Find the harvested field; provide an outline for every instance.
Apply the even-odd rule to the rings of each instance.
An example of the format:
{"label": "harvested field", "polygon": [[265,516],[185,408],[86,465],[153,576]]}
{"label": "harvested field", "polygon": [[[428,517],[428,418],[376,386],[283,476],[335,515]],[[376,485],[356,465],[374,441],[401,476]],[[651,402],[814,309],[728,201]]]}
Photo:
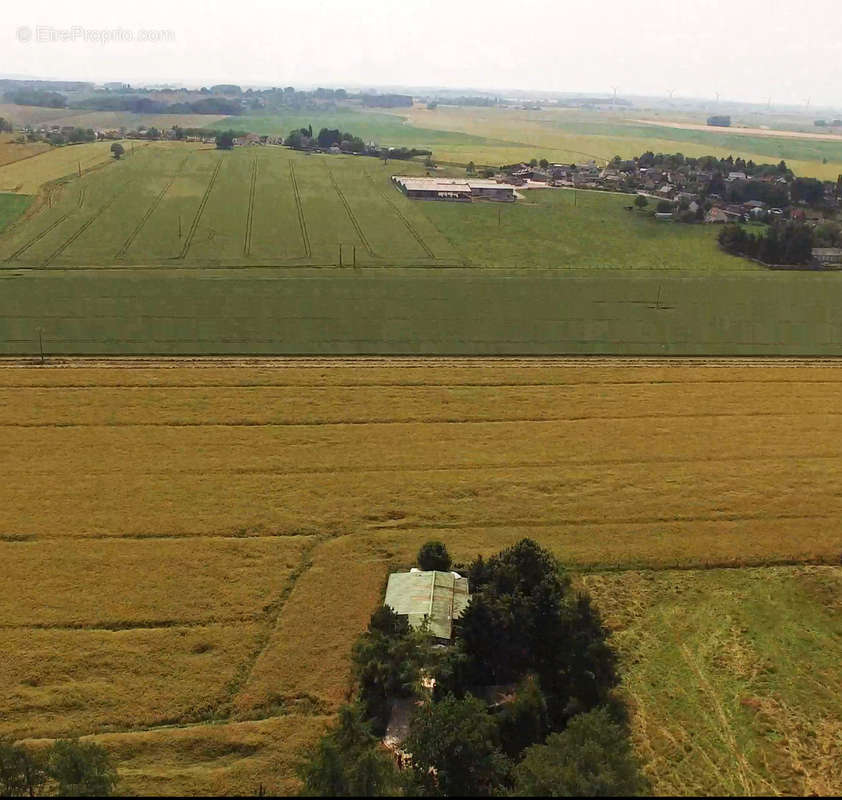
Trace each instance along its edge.
{"label": "harvested field", "polygon": [[[40,738],[74,734],[94,735],[119,757],[126,792],[223,792],[295,789],[294,764],[350,692],[349,647],[380,600],[389,569],[409,564],[422,541],[441,537],[459,562],[530,536],[552,549],[591,589],[616,635],[634,716],[635,740],[660,793],[839,792],[842,784],[832,762],[809,744],[837,737],[842,713],[828,693],[838,682],[838,567],[842,541],[842,510],[836,485],[841,466],[842,370],[831,366],[670,366],[533,362],[311,361],[241,366],[142,365],[127,369],[76,366],[0,369],[0,453],[6,467],[0,495],[0,556],[13,583],[0,607],[0,655],[0,735]],[[732,767],[726,758],[735,740],[741,759]]]}
{"label": "harvested field", "polygon": [[106,162],[111,158],[110,149],[111,143],[104,141],[52,148],[34,157],[16,161],[0,166],[0,192],[36,195],[42,184],[75,174],[80,167],[83,172],[92,167]]}

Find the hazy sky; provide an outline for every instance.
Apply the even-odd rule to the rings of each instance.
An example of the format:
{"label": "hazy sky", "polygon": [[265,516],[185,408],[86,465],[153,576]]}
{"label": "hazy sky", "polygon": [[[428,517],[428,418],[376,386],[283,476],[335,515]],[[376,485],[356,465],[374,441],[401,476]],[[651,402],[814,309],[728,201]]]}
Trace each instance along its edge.
{"label": "hazy sky", "polygon": [[[619,93],[711,97],[718,91],[724,98],[778,103],[842,105],[842,3],[838,0],[739,2],[732,0],[508,0],[295,0],[240,0],[188,2],[148,0],[132,3],[98,0],[72,3],[43,0],[33,4],[5,2],[0,23],[0,71],[4,73],[85,80],[166,81],[200,84],[231,82],[243,84],[356,86],[389,85],[503,88],[580,92],[608,92],[617,85]],[[136,39],[146,31],[160,32],[171,41],[96,41],[115,28]]]}

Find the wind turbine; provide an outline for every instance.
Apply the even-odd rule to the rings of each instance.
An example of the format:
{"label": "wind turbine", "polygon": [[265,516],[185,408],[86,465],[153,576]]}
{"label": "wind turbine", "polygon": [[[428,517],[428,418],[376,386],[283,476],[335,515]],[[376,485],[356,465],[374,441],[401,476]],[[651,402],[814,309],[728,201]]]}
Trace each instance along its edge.
{"label": "wind turbine", "polygon": [[616,108],[617,93],[619,87],[615,86],[612,86],[613,93],[612,106],[612,107]]}

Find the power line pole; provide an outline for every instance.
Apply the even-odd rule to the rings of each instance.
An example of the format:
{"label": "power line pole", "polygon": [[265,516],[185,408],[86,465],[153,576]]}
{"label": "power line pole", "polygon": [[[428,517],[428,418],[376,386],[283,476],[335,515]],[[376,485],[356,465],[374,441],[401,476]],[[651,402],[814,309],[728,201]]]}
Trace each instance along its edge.
{"label": "power line pole", "polygon": [[342,267],[343,265],[342,250],[342,246],[340,242],[339,247],[339,267]]}

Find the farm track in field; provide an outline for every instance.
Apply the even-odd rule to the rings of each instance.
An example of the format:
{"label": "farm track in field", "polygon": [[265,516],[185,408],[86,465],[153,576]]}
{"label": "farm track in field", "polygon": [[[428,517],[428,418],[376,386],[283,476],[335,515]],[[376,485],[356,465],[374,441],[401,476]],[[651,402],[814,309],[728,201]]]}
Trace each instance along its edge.
{"label": "farm track in field", "polygon": [[31,239],[20,248],[9,256],[5,261],[9,262],[15,259],[21,255],[32,246],[36,244],[53,230],[61,224],[68,218],[69,214],[64,214],[53,223],[32,239]]}
{"label": "farm track in field", "polygon": [[251,166],[250,175],[249,197],[243,248],[243,255],[247,257],[251,255],[252,234],[255,192],[258,168],[258,160],[254,159]]}
{"label": "farm track in field", "polygon": [[124,257],[127,251],[140,233],[148,220],[157,209],[174,182],[183,169],[189,157],[189,153],[181,163],[174,174],[170,178],[161,191],[153,201],[143,216],[115,256],[116,260]]}
{"label": "farm track in field", "polygon": [[291,183],[295,199],[300,231],[305,251],[306,257],[310,258],[312,255],[311,245],[299,190],[297,183],[294,164],[290,160],[289,165]]}
{"label": "farm track in field", "polygon": [[219,160],[216,165],[211,176],[199,206],[192,222],[183,246],[178,258],[183,260],[186,256],[196,232],[199,222],[207,204],[223,162]]}
{"label": "farm track in field", "polygon": [[414,238],[425,253],[431,258],[435,258],[434,254],[416,228],[412,222],[403,214],[399,208],[376,183],[370,174],[366,173],[366,177],[381,196],[386,203],[390,205],[396,214],[403,223],[412,237]]}
{"label": "farm track in field", "polygon": [[130,183],[125,186],[123,190],[116,193],[102,206],[66,240],[42,262],[42,266],[47,266],[70,246],[115,202],[117,198],[125,192],[131,184]]}
{"label": "farm track in field", "polygon": [[78,208],[82,209],[84,206],[86,198],[87,187],[83,187],[81,190],[79,195]]}
{"label": "farm track in field", "polygon": [[346,211],[347,215],[355,230],[361,242],[371,257],[375,257],[375,254],[348,202],[344,194],[335,179],[333,172],[328,168],[328,174],[332,184]]}
{"label": "farm track in field", "polygon": [[[533,367],[620,368],[627,367],[782,368],[827,367],[842,368],[842,357],[718,357],[688,356],[684,357],[578,356],[360,356],[125,356],[55,356],[48,359],[50,368],[138,368],[262,368],[273,369],[296,368],[449,368],[457,367],[486,368]],[[545,381],[531,382],[464,383],[457,380],[456,385],[501,386],[586,385],[597,384],[618,385],[664,383],[732,383],[734,378],[707,378],[690,380],[679,378],[635,381],[577,381],[560,384]],[[0,368],[24,368],[41,364],[40,359],[11,356],[0,358]],[[406,383],[398,381],[368,384],[348,383],[348,386],[436,385],[429,382]],[[785,381],[775,378],[752,381],[759,383],[803,383],[803,380]],[[252,385],[277,385],[270,383],[257,383]]]}

